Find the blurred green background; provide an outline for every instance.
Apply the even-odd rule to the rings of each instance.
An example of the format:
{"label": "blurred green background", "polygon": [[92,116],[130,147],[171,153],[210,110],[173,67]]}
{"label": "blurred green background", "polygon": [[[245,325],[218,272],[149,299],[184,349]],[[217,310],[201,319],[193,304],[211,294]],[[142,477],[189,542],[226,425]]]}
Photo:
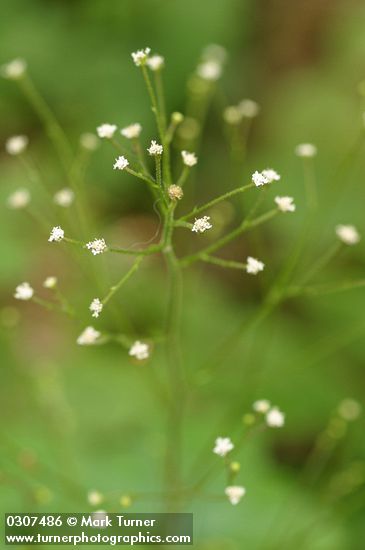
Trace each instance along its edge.
{"label": "blurred green background", "polygon": [[[304,270],[333,243],[336,223],[354,223],[364,234],[364,157],[361,82],[364,77],[365,41],[365,7],[362,2],[346,0],[184,0],[52,0],[2,0],[0,27],[0,63],[24,56],[34,81],[76,147],[81,133],[92,131],[102,122],[112,122],[121,127],[135,121],[142,122],[145,146],[157,135],[141,75],[131,62],[130,52],[148,46],[166,57],[166,97],[169,110],[185,111],[187,92],[186,84],[207,44],[220,44],[228,50],[228,62],[209,109],[198,164],[181,211],[248,181],[253,170],[271,166],[281,174],[280,193],[295,196],[296,215],[280,216],[263,229],[249,233],[225,249],[221,256],[242,261],[249,254],[264,259],[267,268],[260,279],[200,264],[186,272],[183,326],[184,361],[199,390],[190,402],[185,427],[184,466],[193,483],[216,460],[211,451],[216,435],[236,435],[243,429],[242,417],[255,399],[266,397],[286,412],[286,427],[251,437],[238,456],[242,466],[239,480],[248,493],[237,508],[220,499],[198,499],[187,508],[194,512],[197,549],[258,549],[291,548],[341,550],[364,548],[365,452],[363,417],[334,433],[337,443],[322,472],[313,480],[303,479],[302,472],[311,449],[341,401],[349,396],[364,404],[364,290],[358,289],[346,293],[291,300],[247,336],[214,375],[198,369],[219,342],[260,304],[263,294],[296,244],[305,218],[304,167],[293,151],[298,142],[314,142],[318,147],[315,168],[321,206],[310,228],[312,238],[301,254],[300,269]],[[91,488],[109,495],[102,507],[113,512],[121,509],[120,495],[158,490],[165,442],[165,411],[153,392],[154,376],[164,377],[163,353],[158,344],[148,365],[132,365],[125,351],[116,345],[80,349],[75,342],[81,327],[29,303],[14,302],[13,287],[27,279],[43,296],[42,282],[49,274],[58,276],[62,289],[90,323],[86,309],[97,291],[64,246],[49,246],[47,230],[22,213],[6,209],[6,198],[15,188],[28,185],[24,168],[1,149],[1,160],[1,348],[1,503],[4,511],[85,511],[91,508],[85,496]],[[152,238],[158,224],[147,194],[138,181],[110,170],[115,154],[104,142],[92,157],[86,176],[87,194],[99,232],[123,247]],[[164,315],[166,284],[162,262],[151,258],[115,299],[121,325],[111,316],[96,321],[103,330],[118,327],[136,336],[158,340]],[[15,83],[1,79],[1,144],[11,135],[26,134],[30,139],[30,153],[52,192],[67,185],[41,125]],[[247,159],[233,171],[222,122],[222,107],[247,97],[258,101],[262,109],[250,132]],[[318,276],[316,283],[362,279],[365,257],[363,242],[341,254]],[[112,284],[131,263],[123,256],[96,258]],[[63,223],[65,212],[56,212],[35,192],[36,206],[50,227]],[[134,500],[130,511],[160,511],[159,499]],[[180,231],[177,235],[182,252],[197,248],[192,236]],[[208,494],[223,494],[223,471],[207,487]],[[225,206],[225,216],[240,217],[243,198]],[[276,192],[268,190],[268,208]]]}

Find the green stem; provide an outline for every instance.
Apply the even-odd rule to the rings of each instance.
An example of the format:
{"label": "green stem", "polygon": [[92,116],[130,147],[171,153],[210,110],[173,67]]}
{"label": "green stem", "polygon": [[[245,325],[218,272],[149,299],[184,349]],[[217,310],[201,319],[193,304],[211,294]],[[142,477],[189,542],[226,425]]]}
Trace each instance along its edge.
{"label": "green stem", "polygon": [[108,247],[108,251],[115,253],[123,254],[128,255],[137,255],[144,256],[154,254],[162,250],[162,245],[160,244],[156,244],[146,248],[137,250],[111,247]]}
{"label": "green stem", "polygon": [[188,177],[190,172],[190,168],[185,165],[184,165],[181,173],[176,185],[180,187],[184,187],[183,186],[186,181]]}
{"label": "green stem", "polygon": [[68,174],[71,166],[73,157],[72,150],[67,137],[48,105],[38,92],[28,75],[18,81],[23,92],[43,123],[46,131],[53,144],[66,173]]}
{"label": "green stem", "polygon": [[128,167],[127,168],[126,166],[125,171],[134,176],[144,181],[149,184],[152,188],[157,189],[159,189],[159,186],[155,183],[153,179],[147,176]]}
{"label": "green stem", "polygon": [[361,288],[365,286],[365,280],[364,279],[360,280],[338,283],[318,285],[303,287],[297,286],[289,287],[286,293],[286,297],[290,298],[303,295],[306,296],[317,296],[337,293],[344,292],[358,288]]}
{"label": "green stem", "polygon": [[255,187],[253,183],[237,188],[218,197],[210,201],[199,207],[195,208],[187,214],[181,217],[178,221],[186,220],[210,208],[215,205],[232,197],[239,193],[245,192],[247,190]]}
{"label": "green stem", "polygon": [[216,257],[207,255],[202,255],[200,259],[201,261],[219,266],[226,268],[230,268],[234,269],[243,270],[243,272],[246,268],[246,264],[245,264],[241,262],[231,261]]}
{"label": "green stem", "polygon": [[316,210],[318,206],[318,197],[316,181],[314,169],[313,158],[303,158],[304,177],[305,181],[306,195],[307,205],[310,210]]}
{"label": "green stem", "polygon": [[155,116],[157,126],[162,144],[164,144],[164,130],[159,111],[157,99],[149,76],[148,71],[145,65],[142,65],[141,68],[151,102],[152,106],[152,110]]}
{"label": "green stem", "polygon": [[299,286],[303,286],[306,283],[311,279],[329,263],[337,254],[343,246],[342,242],[336,241],[327,251],[327,252],[320,256],[318,258],[311,267],[305,275],[301,278],[299,282]]}
{"label": "green stem", "polygon": [[117,284],[111,287],[108,293],[102,301],[102,305],[106,305],[107,303],[112,297],[121,287],[133,274],[139,267],[139,266],[144,258],[143,256],[140,256],[134,263],[127,273],[122,276],[122,277]]}
{"label": "green stem", "polygon": [[[168,438],[165,461],[165,485],[168,490],[179,491],[181,484],[182,426],[185,400],[186,384],[184,376],[180,345],[180,322],[182,302],[182,273],[172,245],[173,224],[174,220],[174,208],[172,204],[166,214],[163,251],[168,272],[169,286],[169,292],[166,331],[166,352],[171,392],[167,426]],[[172,503],[167,500],[167,507],[171,507]]]}

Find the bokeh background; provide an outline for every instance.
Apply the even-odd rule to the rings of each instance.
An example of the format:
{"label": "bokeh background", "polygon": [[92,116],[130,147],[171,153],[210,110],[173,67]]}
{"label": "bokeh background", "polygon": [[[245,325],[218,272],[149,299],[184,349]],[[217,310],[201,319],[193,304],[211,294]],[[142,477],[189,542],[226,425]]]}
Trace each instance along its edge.
{"label": "bokeh background", "polygon": [[[291,548],[341,550],[364,548],[365,468],[364,419],[350,424],[330,421],[341,400],[351,397],[364,404],[364,290],[299,299],[287,303],[241,343],[214,374],[199,367],[223,338],[256,308],[299,236],[306,212],[303,165],[293,152],[298,143],[310,141],[318,146],[315,169],[321,205],[311,225],[312,237],[302,252],[300,265],[304,272],[333,242],[336,223],[354,223],[364,234],[364,154],[362,113],[364,108],[365,5],[356,0],[184,0],[52,0],[2,0],[0,26],[0,62],[24,56],[34,81],[76,147],[80,134],[108,121],[122,126],[140,120],[146,145],[157,134],[140,73],[131,63],[130,52],[147,45],[166,57],[166,98],[169,109],[184,112],[189,92],[186,85],[206,44],[221,44],[229,52],[225,70],[208,110],[199,163],[186,196],[187,207],[248,181],[253,170],[271,166],[282,175],[280,193],[296,197],[297,214],[279,217],[262,230],[251,232],[224,250],[223,257],[243,260],[249,253],[265,260],[267,268],[261,279],[202,265],[186,272],[183,329],[185,363],[199,391],[190,403],[185,428],[185,470],[192,483],[214,462],[211,447],[216,436],[243,431],[242,418],[256,398],[266,397],[286,412],[286,427],[251,437],[238,456],[242,466],[239,480],[247,489],[247,495],[237,508],[220,499],[198,499],[187,508],[194,512],[197,549],[258,549]],[[49,275],[56,275],[69,299],[81,312],[86,310],[97,289],[66,246],[49,246],[47,229],[22,212],[7,210],[6,197],[17,187],[28,186],[25,168],[1,149],[1,199],[1,305],[1,503],[4,511],[91,511],[85,493],[93,488],[109,495],[102,508],[120,511],[120,495],[158,490],[165,439],[165,411],[154,394],[154,377],[163,377],[163,353],[157,343],[152,360],[141,367],[130,362],[125,351],[116,345],[82,349],[74,343],[81,327],[34,304],[14,302],[13,287],[27,279],[43,296],[42,281]],[[157,221],[147,193],[134,179],[110,169],[115,154],[104,142],[93,156],[86,174],[86,192],[98,231],[121,246],[147,241],[155,233]],[[98,327],[121,330],[158,341],[164,316],[166,286],[163,266],[157,258],[146,262],[115,300],[120,325],[112,315],[99,320]],[[38,119],[14,83],[1,79],[1,144],[12,134],[29,135],[31,156],[52,192],[66,185],[63,175]],[[233,169],[222,121],[222,107],[247,97],[257,100],[262,109],[251,130],[246,158]],[[335,282],[362,278],[365,256],[363,243],[345,251],[319,275],[315,282]],[[329,424],[334,449],[312,477],[302,475],[312,448]],[[53,210],[41,193],[34,189],[35,208],[49,227],[67,221],[66,213]],[[105,289],[131,264],[127,258],[94,258],[106,273]],[[227,226],[242,214],[242,198],[215,213]],[[159,511],[159,499],[135,499],[130,511]],[[179,245],[184,253],[197,247],[191,235],[178,232]],[[221,494],[224,487],[223,471],[207,487],[208,494]],[[67,220],[75,224],[74,211]]]}

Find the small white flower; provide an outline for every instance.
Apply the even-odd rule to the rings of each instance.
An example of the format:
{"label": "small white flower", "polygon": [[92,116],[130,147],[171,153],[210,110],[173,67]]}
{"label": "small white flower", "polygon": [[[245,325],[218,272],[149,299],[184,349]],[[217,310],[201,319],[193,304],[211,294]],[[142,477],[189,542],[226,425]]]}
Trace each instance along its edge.
{"label": "small white flower", "polygon": [[264,263],[250,256],[248,256],[246,262],[246,271],[247,273],[255,275],[260,272],[264,269],[265,265]]}
{"label": "small white flower", "polygon": [[247,118],[252,118],[256,117],[259,113],[260,109],[260,106],[254,101],[250,99],[244,99],[239,103],[238,107],[242,115],[243,116]]}
{"label": "small white flower", "polygon": [[138,360],[144,360],[148,358],[150,353],[149,346],[148,344],[142,342],[138,340],[134,342],[129,351],[129,355],[136,358]]}
{"label": "small white flower", "polygon": [[229,500],[232,505],[237,505],[245,494],[246,493],[246,489],[244,487],[240,486],[227,486],[225,490],[225,494],[226,494]]}
{"label": "small white flower", "polygon": [[262,173],[263,175],[268,181],[270,183],[274,181],[278,181],[282,178],[281,177],[275,170],[271,169],[264,169]]}
{"label": "small white flower", "polygon": [[181,153],[183,161],[184,164],[189,167],[192,167],[196,165],[198,161],[197,157],[195,154],[184,150]]}
{"label": "small white flower", "polygon": [[152,140],[151,143],[150,147],[147,150],[151,156],[160,155],[162,155],[163,151],[163,146],[158,144],[155,140]]}
{"label": "small white flower", "polygon": [[133,61],[136,66],[140,66],[145,64],[151,51],[150,48],[144,48],[146,49],[139,50],[131,54]]}
{"label": "small white flower", "polygon": [[266,413],[267,413],[270,408],[271,405],[269,401],[265,399],[261,399],[263,400],[258,400],[253,403],[253,410],[259,413],[265,414]]}
{"label": "small white flower", "polygon": [[87,132],[88,133],[83,133],[80,137],[80,145],[85,149],[91,151],[95,151],[98,147],[100,142],[95,134]]}
{"label": "small white flower", "polygon": [[118,169],[119,170],[123,170],[129,165],[129,161],[123,156],[119,156],[115,161],[113,168],[114,170]]}
{"label": "small white flower", "polygon": [[25,73],[27,66],[26,61],[20,58],[17,58],[6,64],[2,66],[0,70],[3,77],[12,80],[17,80],[23,77]]}
{"label": "small white flower", "polygon": [[235,125],[240,123],[242,120],[243,116],[241,111],[238,106],[229,106],[224,109],[223,114],[223,118],[227,124]]}
{"label": "small white flower", "polygon": [[10,195],[7,200],[7,204],[9,208],[15,209],[19,209],[24,208],[29,204],[30,200],[30,194],[28,190],[24,188],[20,188]]}
{"label": "small white flower", "polygon": [[260,172],[256,171],[252,176],[252,180],[253,182],[257,187],[268,184],[274,181],[279,181],[280,179],[280,175],[275,171],[271,169],[267,169]]}
{"label": "small white flower", "polygon": [[194,225],[193,223],[192,231],[198,233],[203,233],[208,230],[212,228],[212,224],[209,222],[210,218],[209,216],[205,216],[203,217],[195,220]]}
{"label": "small white flower", "polygon": [[357,401],[351,398],[347,398],[342,401],[339,405],[338,410],[339,415],[346,421],[353,421],[357,419],[360,415],[362,410],[361,404]]}
{"label": "small white flower", "polygon": [[54,276],[50,276],[46,278],[43,283],[43,287],[49,289],[54,289],[57,285],[58,281],[56,277]]}
{"label": "small white flower", "polygon": [[124,128],[120,131],[122,135],[128,139],[131,139],[138,138],[142,130],[142,125],[138,123],[134,123]]}
{"label": "small white flower", "polygon": [[114,135],[117,129],[117,126],[113,124],[105,123],[97,127],[97,133],[100,138],[104,138],[109,139],[113,138]]}
{"label": "small white flower", "polygon": [[153,55],[147,59],[147,66],[153,71],[157,71],[163,68],[164,67],[164,63],[165,61],[163,56],[159,55]]}
{"label": "small white flower", "polygon": [[285,421],[285,417],[284,413],[280,411],[277,407],[272,407],[266,414],[266,422],[269,427],[275,428],[279,428],[284,426]]}
{"label": "small white flower", "polygon": [[23,300],[25,301],[29,300],[33,297],[34,293],[34,289],[32,288],[28,282],[24,282],[22,283],[16,287],[14,297],[19,300]]}
{"label": "small white flower", "polygon": [[98,239],[94,239],[94,240],[87,243],[86,246],[87,249],[91,250],[91,251],[93,255],[97,255],[103,253],[107,250],[107,246],[105,240],[102,238]]}
{"label": "small white flower", "polygon": [[352,225],[340,225],[336,226],[336,234],[339,239],[344,243],[348,245],[352,245],[357,244],[360,240],[360,236],[356,228]]}
{"label": "small white flower", "polygon": [[234,445],[229,437],[217,437],[215,441],[215,445],[213,449],[213,453],[217,454],[218,456],[225,457],[228,453],[232,451],[234,447]]}
{"label": "small white flower", "polygon": [[88,503],[92,506],[96,506],[100,505],[103,501],[104,499],[103,495],[98,491],[94,490],[90,490],[92,491],[89,491],[87,497]]}
{"label": "small white flower", "polygon": [[64,230],[59,226],[55,226],[51,231],[50,236],[48,240],[50,242],[54,242],[52,241],[58,242],[62,241],[64,237]]}
{"label": "small white flower", "polygon": [[317,148],[315,145],[308,143],[304,143],[296,146],[295,150],[295,154],[300,157],[303,157],[308,158],[316,156],[317,152]]}
{"label": "small white flower", "polygon": [[268,184],[269,182],[269,181],[261,172],[255,171],[252,175],[252,180],[256,187],[262,186]]}
{"label": "small white flower", "polygon": [[221,77],[222,73],[222,64],[217,61],[212,59],[200,64],[197,68],[197,72],[198,76],[204,80],[211,81],[217,81]]}
{"label": "small white flower", "polygon": [[92,345],[97,341],[101,334],[99,331],[95,330],[92,326],[87,326],[84,330],[79,336],[77,339],[77,344],[82,345]]}
{"label": "small white flower", "polygon": [[6,151],[10,155],[18,155],[24,152],[24,151],[27,147],[29,140],[27,136],[23,135],[19,135],[17,136],[13,136],[7,139],[5,146]]}
{"label": "small white flower", "polygon": [[64,188],[55,193],[54,198],[54,202],[58,205],[64,207],[68,207],[73,203],[75,196],[73,190],[69,188]]}
{"label": "small white flower", "polygon": [[288,196],[279,196],[275,197],[275,202],[277,205],[279,210],[283,212],[294,212],[296,208],[293,198]]}
{"label": "small white flower", "polygon": [[99,317],[100,314],[103,308],[103,305],[99,298],[94,298],[96,299],[93,299],[89,307],[89,308],[92,313],[92,317],[96,317],[95,318]]}

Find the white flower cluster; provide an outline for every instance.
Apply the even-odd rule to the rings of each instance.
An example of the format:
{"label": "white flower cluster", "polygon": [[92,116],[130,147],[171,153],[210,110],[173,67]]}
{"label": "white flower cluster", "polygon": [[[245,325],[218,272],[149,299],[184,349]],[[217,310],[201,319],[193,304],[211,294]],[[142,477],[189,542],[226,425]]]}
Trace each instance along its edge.
{"label": "white flower cluster", "polygon": [[50,276],[46,278],[43,283],[43,287],[49,289],[53,289],[57,287],[58,281],[56,277],[54,276]]}
{"label": "white flower cluster", "polygon": [[27,301],[31,299],[32,298],[34,294],[34,290],[30,285],[28,282],[23,282],[17,286],[15,290],[14,297],[19,300]]}
{"label": "white flower cluster", "polygon": [[8,197],[7,202],[8,207],[12,209],[20,209],[24,208],[30,203],[30,199],[31,199],[30,193],[27,189],[23,188],[20,188],[14,192]]}
{"label": "white flower cluster", "polygon": [[196,219],[195,220],[194,225],[193,223],[192,231],[198,233],[203,233],[213,227],[211,223],[209,222],[210,218],[209,216],[203,216],[202,218]]}
{"label": "white flower cluster", "polygon": [[16,135],[18,136],[13,136],[7,139],[5,146],[6,152],[10,155],[14,156],[22,154],[24,152],[28,145],[29,141],[28,137],[24,135]]}
{"label": "white flower cluster", "polygon": [[80,136],[80,146],[89,151],[95,151],[98,147],[100,142],[95,134],[88,132],[84,133]]}
{"label": "white flower cluster", "polygon": [[285,416],[283,412],[279,410],[279,408],[275,406],[272,407],[270,402],[265,399],[261,399],[263,400],[258,400],[253,403],[253,410],[258,413],[265,415],[265,420],[268,427],[277,428],[283,427],[285,422]]}
{"label": "white flower cluster", "polygon": [[101,333],[93,328],[92,326],[87,326],[84,330],[79,336],[77,339],[77,344],[80,345],[91,345],[95,344],[101,335]]}
{"label": "white flower cluster", "polygon": [[120,132],[125,138],[130,139],[135,139],[139,137],[141,133],[142,129],[142,127],[140,123],[133,123],[128,126],[123,128]]}
{"label": "white flower cluster", "polygon": [[157,71],[161,70],[164,66],[165,61],[163,56],[157,54],[147,58],[147,62],[146,62],[149,69],[153,71]]}
{"label": "white flower cluster", "polygon": [[237,505],[245,494],[246,493],[246,489],[244,487],[240,486],[227,486],[225,490],[225,493],[229,500],[232,505]]}
{"label": "white flower cluster", "polygon": [[293,197],[285,196],[279,197],[281,196],[277,196],[276,198],[275,196],[275,202],[278,207],[279,210],[283,212],[293,212],[297,209],[294,203],[294,199]]}
{"label": "white flower cluster", "polygon": [[136,358],[136,359],[140,361],[144,360],[148,358],[150,353],[149,345],[138,340],[134,342],[129,351],[129,355]]}
{"label": "white flower cluster", "polygon": [[123,156],[119,156],[115,161],[113,168],[115,170],[123,170],[129,165],[129,161]]}
{"label": "white flower cluster", "polygon": [[148,47],[147,48],[136,51],[131,54],[133,61],[136,66],[140,66],[145,64],[151,51]]}
{"label": "white flower cluster", "polygon": [[60,226],[56,226],[52,228],[49,239],[47,240],[50,242],[59,242],[63,240],[64,238],[64,231]]}
{"label": "white flower cluster", "polygon": [[104,498],[102,494],[98,491],[94,490],[92,490],[88,492],[87,497],[88,503],[92,506],[98,506],[103,502]]}
{"label": "white flower cluster", "polygon": [[100,138],[107,139],[112,139],[117,129],[117,127],[115,124],[105,123],[97,127],[97,133]]}
{"label": "white flower cluster", "polygon": [[75,196],[75,195],[72,189],[68,188],[64,188],[55,193],[55,194],[53,199],[55,203],[56,204],[62,207],[68,207],[73,203]]}
{"label": "white flower cluster", "polygon": [[348,245],[353,245],[357,244],[360,240],[360,236],[355,226],[351,225],[337,225],[335,229],[337,237],[345,244]]}
{"label": "white flower cluster", "polygon": [[231,105],[225,108],[223,112],[223,117],[226,123],[232,125],[236,125],[240,123],[244,118],[249,119],[255,118],[259,114],[260,106],[254,101],[250,99],[244,99],[237,105]]}
{"label": "white flower cluster", "polygon": [[310,143],[304,143],[296,146],[295,150],[295,154],[300,157],[306,158],[310,158],[316,156],[317,152],[317,147],[314,145]]}
{"label": "white flower cluster", "polygon": [[196,72],[199,77],[204,80],[213,82],[219,80],[222,74],[222,64],[218,60],[210,59],[198,65]]}
{"label": "white flower cluster", "polygon": [[219,456],[224,457],[230,452],[234,449],[234,445],[229,437],[217,437],[215,441],[215,445],[213,449],[213,453],[217,454]]}
{"label": "white flower cluster", "polygon": [[163,146],[159,144],[154,140],[152,140],[150,146],[147,150],[150,155],[153,156],[157,156],[162,155],[163,151]]}
{"label": "white flower cluster", "polygon": [[187,167],[192,167],[196,165],[198,161],[197,157],[195,154],[184,150],[181,153],[184,165],[189,166]]}
{"label": "white flower cluster", "polygon": [[252,175],[252,180],[256,187],[262,186],[273,182],[274,181],[278,181],[282,178],[281,177],[275,170],[271,169],[266,169],[261,172],[255,171]]}
{"label": "white flower cluster", "polygon": [[95,318],[99,317],[100,313],[101,313],[103,308],[103,304],[100,300],[99,298],[94,298],[96,299],[93,299],[89,307],[89,308],[92,313],[92,317],[96,317]]}
{"label": "white flower cluster", "polygon": [[102,238],[98,238],[91,241],[86,244],[86,248],[91,251],[93,255],[96,255],[104,253],[107,249],[106,241]]}
{"label": "white flower cluster", "polygon": [[16,80],[21,79],[24,75],[26,71],[27,67],[26,61],[20,58],[17,58],[2,66],[0,70],[2,76],[10,80]]}
{"label": "white flower cluster", "polygon": [[265,264],[259,260],[250,256],[248,256],[246,262],[246,273],[255,275],[264,270]]}

